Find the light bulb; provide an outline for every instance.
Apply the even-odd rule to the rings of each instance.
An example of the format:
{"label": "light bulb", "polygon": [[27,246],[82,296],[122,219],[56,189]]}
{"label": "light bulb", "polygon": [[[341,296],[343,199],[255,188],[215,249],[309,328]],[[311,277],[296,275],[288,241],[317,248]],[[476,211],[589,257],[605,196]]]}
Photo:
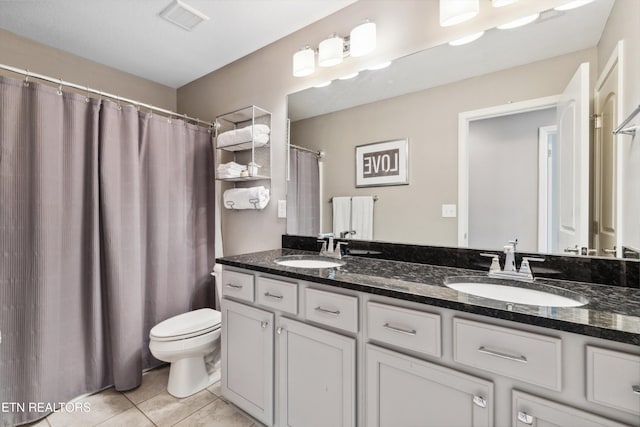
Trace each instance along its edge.
{"label": "light bulb", "polygon": [[344,39],[336,35],[332,35],[330,38],[326,39],[319,44],[318,64],[322,67],[328,67],[336,65],[343,61],[343,57]]}
{"label": "light bulb", "polygon": [[305,49],[300,50],[293,55],[293,76],[298,77],[302,77],[307,76],[311,74],[315,71],[315,54],[313,50],[308,47],[303,48]]}
{"label": "light bulb", "polygon": [[368,54],[376,48],[376,24],[372,22],[366,21],[353,29],[350,34],[350,55],[353,57],[359,57]]}

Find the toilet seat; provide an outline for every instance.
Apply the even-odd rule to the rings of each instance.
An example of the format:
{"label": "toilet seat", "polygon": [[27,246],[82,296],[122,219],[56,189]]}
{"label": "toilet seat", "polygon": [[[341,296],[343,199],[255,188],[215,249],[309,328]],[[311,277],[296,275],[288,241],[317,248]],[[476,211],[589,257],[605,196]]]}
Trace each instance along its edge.
{"label": "toilet seat", "polygon": [[149,335],[150,339],[156,341],[173,341],[196,337],[219,329],[221,325],[221,312],[208,308],[204,308],[185,313],[172,317],[161,322],[152,328]]}

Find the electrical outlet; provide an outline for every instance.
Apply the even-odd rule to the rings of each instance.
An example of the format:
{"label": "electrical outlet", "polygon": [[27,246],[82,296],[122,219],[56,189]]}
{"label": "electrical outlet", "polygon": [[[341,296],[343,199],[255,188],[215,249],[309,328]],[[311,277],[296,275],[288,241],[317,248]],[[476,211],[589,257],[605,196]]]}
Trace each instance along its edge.
{"label": "electrical outlet", "polygon": [[447,218],[454,218],[457,216],[456,209],[457,206],[454,204],[443,204],[442,207],[442,217]]}
{"label": "electrical outlet", "polygon": [[286,200],[278,200],[277,209],[278,207],[277,217],[280,218],[286,218],[286,210],[287,212]]}

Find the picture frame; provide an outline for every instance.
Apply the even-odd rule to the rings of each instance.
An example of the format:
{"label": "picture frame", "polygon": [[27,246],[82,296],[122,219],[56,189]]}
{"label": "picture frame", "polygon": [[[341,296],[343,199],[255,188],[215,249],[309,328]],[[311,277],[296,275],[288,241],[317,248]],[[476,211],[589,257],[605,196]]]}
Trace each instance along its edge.
{"label": "picture frame", "polygon": [[392,186],[409,184],[409,176],[408,139],[404,138],[361,145],[355,147],[356,165],[356,187]]}

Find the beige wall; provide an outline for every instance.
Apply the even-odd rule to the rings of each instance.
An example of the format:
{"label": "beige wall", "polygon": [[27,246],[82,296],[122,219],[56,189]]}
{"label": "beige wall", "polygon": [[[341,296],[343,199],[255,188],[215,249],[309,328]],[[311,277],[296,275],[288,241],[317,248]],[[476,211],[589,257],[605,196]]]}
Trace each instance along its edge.
{"label": "beige wall", "polygon": [[[63,80],[92,88],[166,109],[175,110],[177,103],[177,90],[118,70],[42,44],[0,29],[0,63],[46,75],[62,78]],[[19,77],[15,74],[0,70],[0,74]]]}
{"label": "beige wall", "polygon": [[[598,58],[601,70],[605,65],[610,57],[618,41],[622,40],[624,44],[623,53],[623,106],[622,117],[626,118],[640,103],[640,0],[617,0],[606,26],[598,48]],[[640,250],[640,131],[634,138],[627,135],[620,136],[618,140],[622,148],[623,168],[623,222],[622,226],[623,244]],[[636,116],[632,124],[640,125],[640,116]]]}
{"label": "beige wall", "polygon": [[[338,12],[229,65],[178,89],[178,107],[180,111],[196,117],[212,119],[217,115],[253,104],[266,108],[273,113],[272,135],[272,178],[271,185],[273,201],[263,212],[235,212],[223,211],[222,220],[225,255],[280,247],[281,236],[286,230],[284,219],[277,219],[276,199],[285,199],[286,95],[353,71],[377,64],[382,60],[393,59],[463,36],[470,32],[491,28],[511,19],[560,4],[567,0],[526,0],[505,8],[492,8],[490,2],[481,2],[480,15],[467,25],[441,28],[438,23],[438,2],[433,0],[361,0]],[[373,54],[360,58],[350,58],[338,66],[320,70],[307,78],[295,78],[291,76],[292,54],[305,45],[317,46],[319,42],[333,32],[346,34],[366,17],[377,23],[378,46]]]}
{"label": "beige wall", "polygon": [[[375,203],[374,236],[376,240],[448,246],[457,246],[457,218],[441,218],[441,204],[457,204],[458,156],[458,113],[505,104],[511,101],[518,101],[560,94],[581,62],[595,62],[597,50],[591,49],[571,54],[453,83],[422,91],[300,121],[293,123],[291,129],[291,143],[324,151],[326,155],[323,161],[326,169],[323,192],[326,197],[345,195],[379,195],[379,200]],[[400,138],[409,138],[410,186],[355,188],[354,146],[362,144]],[[331,230],[331,205],[323,200],[324,231]],[[517,192],[517,181],[495,183],[500,192],[510,187]]]}

